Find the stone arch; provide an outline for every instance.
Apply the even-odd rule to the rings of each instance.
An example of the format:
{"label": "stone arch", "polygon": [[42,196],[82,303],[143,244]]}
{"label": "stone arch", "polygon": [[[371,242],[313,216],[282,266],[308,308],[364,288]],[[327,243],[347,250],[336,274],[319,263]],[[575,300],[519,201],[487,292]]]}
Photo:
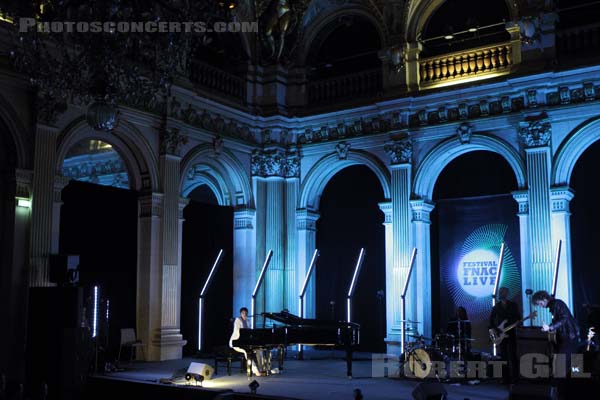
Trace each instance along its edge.
{"label": "stone arch", "polygon": [[[200,185],[205,184],[211,189],[217,198],[219,205],[237,207],[253,207],[252,189],[248,175],[240,161],[227,149],[222,149],[220,154],[216,156],[211,145],[207,144],[201,144],[192,149],[183,159],[181,163],[181,176],[180,189],[181,195],[187,197],[192,190]],[[188,177],[194,167],[192,180]]]}
{"label": "stone arch", "polygon": [[574,167],[581,156],[587,148],[600,139],[600,115],[584,122],[567,135],[558,148],[554,157],[551,181],[553,185],[564,186],[568,186],[571,178]]}
{"label": "stone arch", "polygon": [[61,175],[63,162],[69,149],[78,142],[85,139],[98,139],[111,144],[124,161],[130,178],[131,188],[140,191],[151,191],[156,192],[158,188],[158,162],[149,144],[140,131],[132,125],[122,120],[114,132],[97,131],[88,126],[84,118],[79,118],[71,123],[60,135],[57,142],[57,163],[56,168],[57,174]]}
{"label": "stone arch", "polygon": [[[446,0],[411,0],[407,5],[405,19],[406,33],[406,41],[410,43],[416,42],[417,36],[423,29],[426,23],[429,19]],[[505,1],[509,11],[511,19],[516,20],[519,15],[518,7],[513,0],[503,0]]]}
{"label": "stone arch", "polygon": [[11,138],[16,151],[15,158],[15,164],[16,168],[30,168],[33,163],[33,154],[27,150],[33,148],[31,145],[29,131],[18,117],[16,112],[9,102],[7,102],[4,96],[0,94],[0,118],[5,124],[8,131],[7,136]]}
{"label": "stone arch", "polygon": [[384,193],[384,198],[391,199],[391,181],[390,172],[380,160],[375,156],[369,153],[362,151],[354,151],[350,150],[344,160],[339,159],[337,153],[330,154],[320,159],[310,170],[301,186],[301,192],[299,208],[317,211],[321,196],[327,184],[333,176],[344,168],[355,165],[364,165],[373,171],[380,182]]}
{"label": "stone arch", "polygon": [[311,22],[303,33],[303,45],[298,54],[298,65],[305,65],[313,43],[316,39],[318,34],[329,24],[336,19],[342,16],[355,16],[362,17],[372,23],[379,35],[381,46],[384,49],[387,45],[387,32],[384,24],[379,16],[375,16],[372,11],[368,8],[354,4],[350,4],[343,7],[337,8],[332,12],[324,15]]}
{"label": "stone arch", "polygon": [[526,188],[526,172],[524,161],[517,151],[506,142],[498,138],[476,134],[471,136],[470,143],[465,144],[461,144],[459,140],[453,137],[442,142],[432,149],[425,157],[416,170],[413,189],[413,193],[418,197],[428,200],[432,199],[435,184],[442,170],[454,159],[465,153],[478,150],[485,150],[494,152],[500,155],[509,163],[515,174],[518,186],[518,188]]}

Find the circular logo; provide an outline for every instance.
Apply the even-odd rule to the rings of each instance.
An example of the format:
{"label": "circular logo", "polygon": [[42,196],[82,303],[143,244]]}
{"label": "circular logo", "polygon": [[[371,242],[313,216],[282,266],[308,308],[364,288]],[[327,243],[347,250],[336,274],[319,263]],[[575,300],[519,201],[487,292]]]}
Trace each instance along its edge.
{"label": "circular logo", "polygon": [[498,255],[494,251],[477,249],[468,253],[460,260],[456,270],[458,282],[464,291],[475,297],[491,296],[495,283],[498,266]]}

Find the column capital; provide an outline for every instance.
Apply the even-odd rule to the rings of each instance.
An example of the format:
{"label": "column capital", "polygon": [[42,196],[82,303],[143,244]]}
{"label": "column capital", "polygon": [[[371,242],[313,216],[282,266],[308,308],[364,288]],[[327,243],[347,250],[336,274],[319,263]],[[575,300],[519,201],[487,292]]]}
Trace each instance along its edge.
{"label": "column capital", "polygon": [[234,230],[245,229],[253,229],[255,220],[256,213],[256,209],[246,208],[239,208],[234,211]]}
{"label": "column capital", "polygon": [[541,115],[528,117],[523,121],[519,123],[518,135],[526,149],[532,148],[545,147],[549,146],[550,144],[552,133],[552,126],[549,118],[545,112],[539,114]]}
{"label": "column capital", "polygon": [[264,177],[273,177],[271,176],[290,178],[298,178],[300,175],[300,157],[298,152],[294,150],[285,150],[275,147],[266,149],[256,150],[252,153],[251,160],[251,171],[253,176]]}
{"label": "column capital", "polygon": [[62,190],[68,185],[71,180],[71,178],[60,175],[56,175],[54,178],[54,184],[53,201],[56,202],[60,202],[62,201],[61,196]]}
{"label": "column capital", "polygon": [[138,197],[140,217],[158,217],[162,216],[162,211],[164,200],[164,193],[159,193],[153,192],[143,194]]}
{"label": "column capital", "polygon": [[392,202],[380,202],[382,203],[378,203],[379,207],[384,214],[384,225],[387,225],[392,223],[392,217],[393,211],[392,206],[393,206]]}
{"label": "column capital", "polygon": [[551,188],[551,193],[550,193],[552,212],[555,213],[570,213],[570,207],[569,209],[570,202],[574,197],[574,191],[570,188],[566,186],[561,187],[557,187]]}
{"label": "column capital", "polygon": [[434,203],[428,200],[422,199],[410,200],[410,205],[412,212],[412,222],[419,222],[429,224],[431,225],[430,214],[435,207]]}
{"label": "column capital", "polygon": [[316,221],[320,218],[320,214],[314,211],[306,209],[297,209],[296,212],[297,225],[297,229],[300,230],[316,231]]}
{"label": "column capital", "polygon": [[527,215],[529,212],[529,191],[527,190],[523,190],[519,191],[513,191],[512,194],[513,197],[518,204],[519,209],[518,214],[519,215]]}
{"label": "column capital", "polygon": [[410,138],[403,138],[405,139],[396,140],[389,142],[384,145],[384,151],[390,156],[391,160],[392,167],[410,166],[412,159],[412,142]]}

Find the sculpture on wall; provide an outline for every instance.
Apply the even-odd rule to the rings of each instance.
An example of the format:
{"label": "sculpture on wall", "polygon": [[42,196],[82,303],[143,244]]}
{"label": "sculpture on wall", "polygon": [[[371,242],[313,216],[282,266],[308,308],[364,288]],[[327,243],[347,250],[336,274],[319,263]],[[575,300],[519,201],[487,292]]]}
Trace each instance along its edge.
{"label": "sculpture on wall", "polygon": [[269,52],[269,57],[278,63],[286,45],[286,37],[294,31],[298,27],[310,0],[255,0],[255,9],[257,18],[261,23],[262,30],[261,34],[264,35]]}

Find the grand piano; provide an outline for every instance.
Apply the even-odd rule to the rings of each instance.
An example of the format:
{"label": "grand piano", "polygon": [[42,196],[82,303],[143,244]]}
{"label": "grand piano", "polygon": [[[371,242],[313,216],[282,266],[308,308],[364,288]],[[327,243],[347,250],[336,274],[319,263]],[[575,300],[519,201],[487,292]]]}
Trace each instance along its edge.
{"label": "grand piano", "polygon": [[[284,310],[278,313],[262,313],[263,317],[277,322],[282,325],[273,324],[272,328],[240,329],[240,337],[232,342],[233,346],[241,348],[249,352],[260,350],[268,350],[269,357],[267,361],[270,371],[270,350],[277,348],[278,354],[279,371],[283,371],[283,363],[284,349],[288,346],[300,344],[308,345],[331,346],[346,349],[347,376],[352,378],[352,358],[353,348],[359,344],[360,328],[358,324],[350,322],[343,322],[301,318]],[[248,377],[252,375],[251,368],[247,368]]]}

